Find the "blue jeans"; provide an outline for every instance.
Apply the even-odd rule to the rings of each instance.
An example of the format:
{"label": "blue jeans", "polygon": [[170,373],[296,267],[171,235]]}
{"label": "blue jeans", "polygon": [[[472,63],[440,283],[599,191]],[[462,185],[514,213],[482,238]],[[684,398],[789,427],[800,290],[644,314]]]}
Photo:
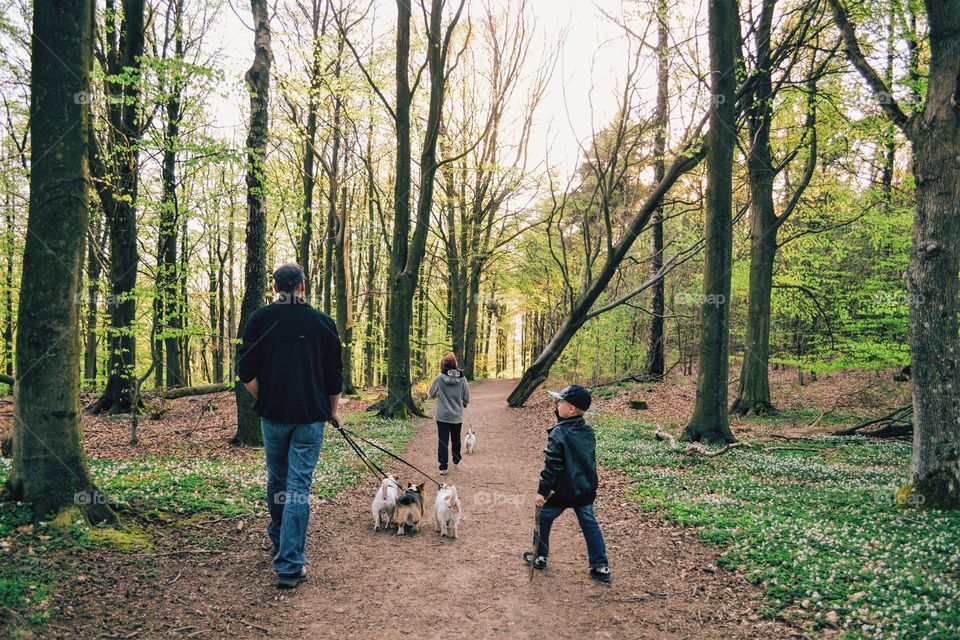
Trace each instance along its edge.
{"label": "blue jeans", "polygon": [[319,458],[324,436],[324,423],[296,424],[275,422],[261,417],[261,422],[267,465],[267,502],[271,520],[267,530],[274,547],[279,550],[273,561],[276,572],[282,576],[296,575],[306,563],[304,549],[310,512],[310,490],[314,470]]}
{"label": "blue jeans", "polygon": [[[587,545],[589,565],[592,568],[607,567],[608,563],[603,535],[595,515],[593,503],[578,507],[569,507],[574,510]],[[540,538],[535,555],[547,557],[549,552],[549,539],[551,528],[555,519],[565,511],[567,507],[551,506],[543,506],[540,511]],[[537,544],[536,538],[532,543]]]}

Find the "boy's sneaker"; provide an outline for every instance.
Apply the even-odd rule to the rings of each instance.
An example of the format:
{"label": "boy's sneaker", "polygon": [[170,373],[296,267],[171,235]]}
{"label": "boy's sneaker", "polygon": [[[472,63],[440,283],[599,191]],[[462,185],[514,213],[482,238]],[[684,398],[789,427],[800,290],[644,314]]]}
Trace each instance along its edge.
{"label": "boy's sneaker", "polygon": [[306,580],[307,573],[305,567],[302,567],[298,573],[290,575],[278,575],[276,586],[281,589],[289,589],[298,587],[303,582]]}
{"label": "boy's sneaker", "polygon": [[535,569],[542,570],[546,569],[547,559],[545,556],[538,556],[534,557],[534,552],[527,551],[522,554],[522,559],[528,564],[532,564]]}
{"label": "boy's sneaker", "polygon": [[612,577],[608,567],[601,567],[597,568],[590,568],[590,574],[591,578],[601,583],[608,585],[608,586],[612,584]]}

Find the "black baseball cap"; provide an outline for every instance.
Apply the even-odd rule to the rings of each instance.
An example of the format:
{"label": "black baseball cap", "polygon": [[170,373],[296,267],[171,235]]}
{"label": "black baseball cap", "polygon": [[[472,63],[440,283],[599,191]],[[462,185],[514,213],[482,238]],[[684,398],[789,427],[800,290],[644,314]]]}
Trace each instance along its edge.
{"label": "black baseball cap", "polygon": [[304,281],[304,273],[303,269],[300,265],[292,263],[287,263],[276,268],[273,273],[273,277],[276,287],[279,291],[292,292]]}
{"label": "black baseball cap", "polygon": [[564,400],[583,411],[587,411],[592,403],[592,397],[587,389],[579,385],[570,385],[559,392],[547,391],[552,397],[558,400]]}

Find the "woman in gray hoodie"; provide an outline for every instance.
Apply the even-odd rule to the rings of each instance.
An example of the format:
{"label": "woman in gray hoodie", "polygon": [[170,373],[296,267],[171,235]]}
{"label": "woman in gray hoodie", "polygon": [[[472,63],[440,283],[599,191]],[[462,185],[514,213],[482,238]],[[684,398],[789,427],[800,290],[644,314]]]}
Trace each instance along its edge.
{"label": "woman in gray hoodie", "polygon": [[461,446],[461,430],[463,419],[463,409],[467,406],[469,399],[469,388],[463,372],[459,370],[456,356],[451,353],[442,358],[440,367],[441,371],[432,383],[428,393],[430,398],[437,398],[435,417],[438,428],[438,458],[440,475],[445,475],[448,467],[448,447],[452,448],[453,464],[458,465],[462,458],[460,450]]}

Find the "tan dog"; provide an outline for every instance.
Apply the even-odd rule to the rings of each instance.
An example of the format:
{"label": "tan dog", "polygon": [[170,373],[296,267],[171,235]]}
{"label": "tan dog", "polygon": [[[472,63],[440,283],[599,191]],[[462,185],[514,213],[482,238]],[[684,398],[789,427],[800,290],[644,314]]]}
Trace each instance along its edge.
{"label": "tan dog", "polygon": [[443,484],[439,490],[436,499],[435,507],[436,513],[436,531],[440,533],[441,537],[447,536],[457,539],[457,529],[462,517],[461,504],[458,495],[456,486]]}
{"label": "tan dog", "polygon": [[398,527],[397,535],[403,535],[405,527],[412,527],[415,531],[419,531],[424,511],[425,483],[418,484],[408,483],[406,489],[397,500],[394,513],[394,520]]}

